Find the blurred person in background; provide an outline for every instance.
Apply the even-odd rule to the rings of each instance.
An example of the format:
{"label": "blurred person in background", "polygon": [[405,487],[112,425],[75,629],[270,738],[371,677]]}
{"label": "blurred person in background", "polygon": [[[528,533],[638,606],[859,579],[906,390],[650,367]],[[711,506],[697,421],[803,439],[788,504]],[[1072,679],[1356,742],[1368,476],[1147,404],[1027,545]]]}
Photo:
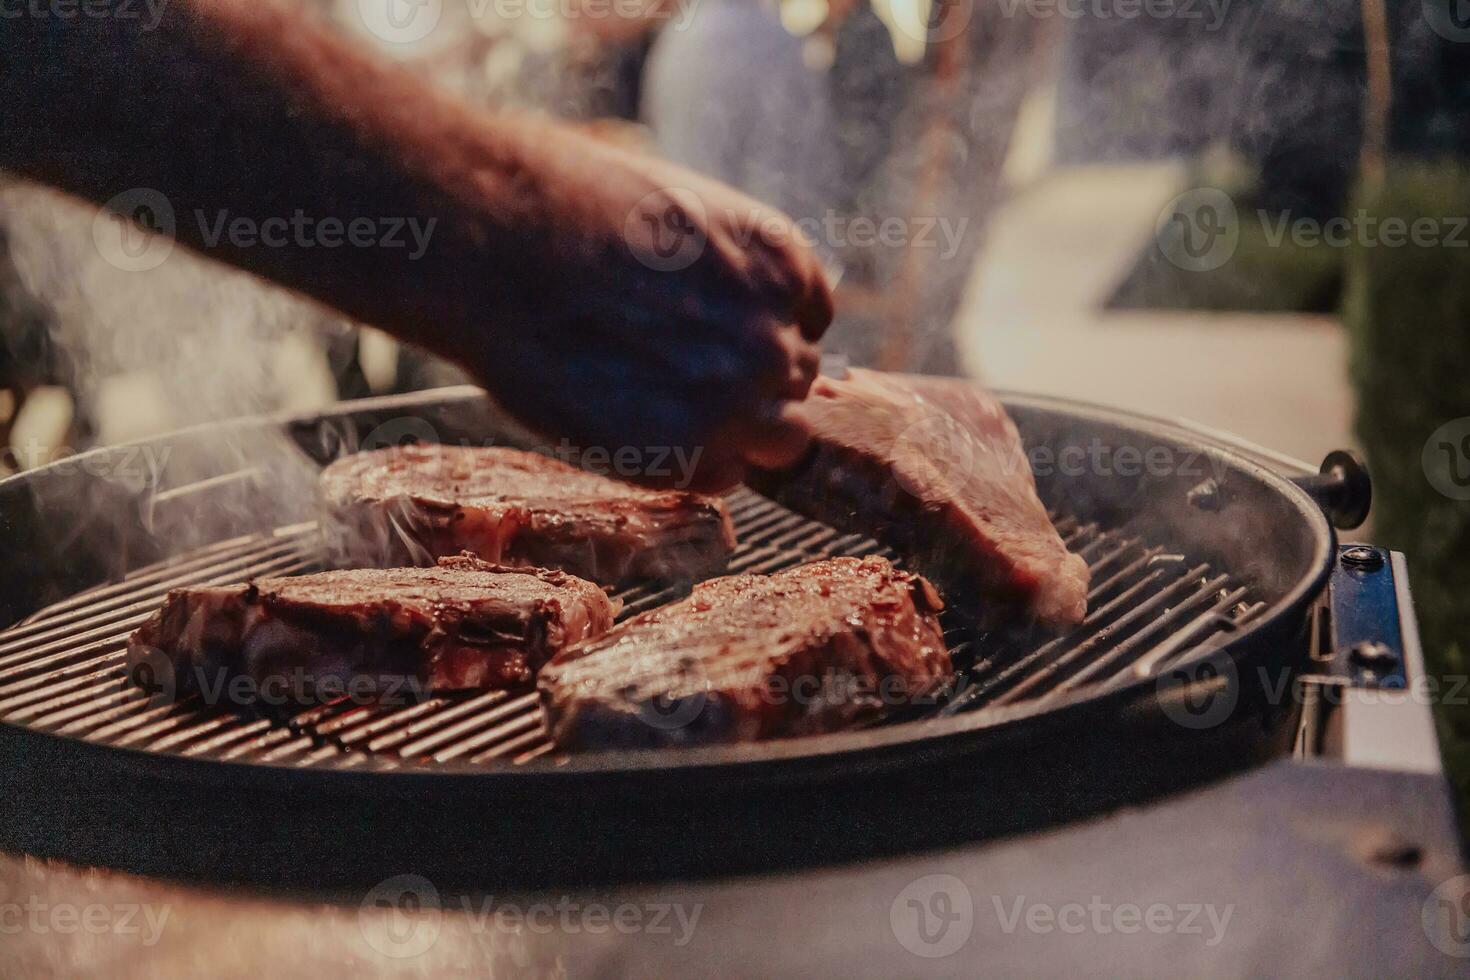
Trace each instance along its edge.
{"label": "blurred person in background", "polygon": [[781,206],[813,243],[837,282],[837,317],[824,346],[855,364],[931,374],[962,374],[953,321],[982,243],[985,223],[999,201],[999,177],[1022,97],[1029,82],[1037,32],[1033,18],[1010,16],[999,6],[944,2],[904,6],[860,0],[825,1],[704,0],[677,31],[664,27],[652,49],[643,84],[643,117],[661,154]]}
{"label": "blurred person in background", "polygon": [[784,28],[774,5],[763,0],[703,0],[682,29],[663,29],[652,48],[644,79],[641,117],[650,126],[656,148],[664,157],[735,186],[799,218],[818,217],[831,202],[833,185],[838,176],[838,153],[830,94],[824,74],[804,62],[804,41]]}

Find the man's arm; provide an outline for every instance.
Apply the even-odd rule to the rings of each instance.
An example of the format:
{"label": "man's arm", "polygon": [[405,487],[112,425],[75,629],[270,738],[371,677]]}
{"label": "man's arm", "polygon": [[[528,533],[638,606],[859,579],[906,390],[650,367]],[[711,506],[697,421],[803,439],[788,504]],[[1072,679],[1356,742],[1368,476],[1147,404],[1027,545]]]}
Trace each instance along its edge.
{"label": "man's arm", "polygon": [[[814,259],[784,216],[711,181],[541,121],[475,113],[404,71],[366,56],[269,0],[170,0],[153,29],[145,18],[39,15],[0,7],[0,89],[6,119],[0,165],[100,203],[133,188],[151,188],[168,198],[177,239],[421,344],[466,366],[513,412],[536,428],[590,445],[704,445],[707,483],[736,479],[742,460],[794,454],[802,438],[784,418],[784,400],[803,397],[815,369],[815,342],[831,318],[831,299]],[[429,234],[415,247],[345,244],[331,249],[295,228],[328,220],[382,230],[398,220]],[[221,217],[277,231],[269,244],[231,235]]]}

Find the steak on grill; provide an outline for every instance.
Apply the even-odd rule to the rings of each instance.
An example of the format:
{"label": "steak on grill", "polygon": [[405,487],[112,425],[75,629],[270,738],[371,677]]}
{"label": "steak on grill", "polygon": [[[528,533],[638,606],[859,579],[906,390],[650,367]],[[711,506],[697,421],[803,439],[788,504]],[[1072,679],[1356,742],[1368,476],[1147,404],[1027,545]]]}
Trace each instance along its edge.
{"label": "steak on grill", "polygon": [[733,575],[698,584],[687,599],[636,616],[601,637],[562,652],[544,669],[538,683],[553,739],[563,747],[602,748],[738,742],[835,730],[880,714],[934,688],[953,669],[937,616],[943,602],[926,579],[898,570],[881,557],[827,559],[769,575]]}
{"label": "steak on grill", "polygon": [[435,567],[328,571],[296,577],[266,578],[243,584],[183,588],[170,591],[162,607],[130,637],[128,657],[132,675],[142,686],[167,693],[199,693],[218,699],[309,701],[348,693],[365,695],[498,688],[528,684],[542,665],[563,647],[599,635],[610,627],[618,609],[598,586],[558,570],[505,568],[467,555],[440,559]]}
{"label": "steak on grill", "polygon": [[430,444],[395,447],[348,456],[328,466],[321,477],[323,492],[350,529],[349,554],[373,564],[428,564],[436,557],[468,551],[490,562],[561,569],[609,586],[631,576],[665,579],[697,579],[722,571],[736,543],[731,519],[721,499],[688,492],[650,490],[581,470],[545,456],[504,447],[455,447]]}
{"label": "steak on grill", "polygon": [[999,401],[969,381],[909,376],[891,376],[854,368],[847,379],[818,378],[807,401],[795,406],[814,434],[813,447],[803,460],[787,470],[753,474],[752,485],[800,513],[844,530],[869,534],[908,556],[951,595],[986,610],[985,623],[995,625],[1006,618],[1025,617],[1059,627],[1079,623],[1085,615],[1090,572],[1082,558],[1068,551],[1041,502],[1019,433]]}

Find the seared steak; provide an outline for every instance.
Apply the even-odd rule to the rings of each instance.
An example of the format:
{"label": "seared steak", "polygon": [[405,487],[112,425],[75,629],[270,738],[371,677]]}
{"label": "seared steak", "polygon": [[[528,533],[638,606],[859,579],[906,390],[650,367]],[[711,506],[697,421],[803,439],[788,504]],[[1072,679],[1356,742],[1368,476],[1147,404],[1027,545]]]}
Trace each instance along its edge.
{"label": "seared steak", "polygon": [[463,556],[441,559],[435,567],[339,570],[293,577],[260,579],[246,584],[184,588],[170,592],[164,604],[129,640],[129,664],[140,683],[182,693],[248,692],[248,699],[300,701],[341,695],[501,688],[527,684],[554,653],[573,643],[599,635],[611,626],[617,608],[598,586],[557,570],[505,568]]}
{"label": "seared steak", "polygon": [[630,576],[695,579],[722,571],[736,543],[731,519],[721,499],[687,492],[650,490],[590,473],[541,455],[509,448],[415,445],[365,452],[336,461],[322,473],[322,490],[349,526],[354,557],[378,564],[426,564],[435,557],[469,551],[491,562],[562,569],[603,584],[614,584]]}
{"label": "seared steak", "polygon": [[819,378],[806,401],[796,407],[815,435],[813,450],[791,469],[752,475],[751,484],[794,510],[843,530],[868,533],[910,557],[954,599],[982,607],[990,624],[1015,615],[1061,626],[1079,623],[1085,614],[1089,572],[1083,559],[1068,552],[1042,504],[1017,430],[999,402],[974,383],[947,379],[889,376],[854,368],[847,379]]}
{"label": "seared steak", "polygon": [[927,580],[898,570],[881,557],[827,559],[770,575],[735,575],[698,584],[687,599],[637,616],[599,638],[559,653],[542,673],[539,684],[553,739],[565,747],[625,747],[734,742],[829,731],[875,716],[926,691],[951,673],[951,662],[936,615],[943,604]]}

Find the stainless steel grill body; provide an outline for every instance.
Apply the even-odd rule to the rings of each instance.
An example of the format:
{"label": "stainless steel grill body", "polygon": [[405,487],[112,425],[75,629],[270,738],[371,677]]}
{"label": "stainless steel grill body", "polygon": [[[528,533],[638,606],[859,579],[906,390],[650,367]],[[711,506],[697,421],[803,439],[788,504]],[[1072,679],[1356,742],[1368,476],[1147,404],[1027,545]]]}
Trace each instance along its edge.
{"label": "stainless steel grill body", "polygon": [[[433,863],[457,852],[456,869],[493,869],[497,875],[643,876],[650,861],[673,873],[784,863],[961,839],[1056,820],[1245,766],[1288,748],[1293,707],[1263,695],[1252,674],[1273,682],[1304,659],[1309,608],[1322,590],[1334,537],[1320,511],[1290,483],[1225,445],[1161,424],[1035,399],[1009,402],[1029,446],[1047,446],[1058,460],[1070,448],[1167,452],[1171,465],[1134,473],[1039,471],[1039,486],[1069,544],[1093,569],[1088,621],[1067,635],[972,632],[961,600],[946,625],[958,670],[954,684],[939,697],[865,730],[739,747],[558,756],[544,739],[534,694],[491,693],[390,707],[342,702],[300,710],[231,711],[190,701],[158,703],[123,677],[124,640],[173,587],[309,571],[328,559],[301,473],[282,473],[249,448],[280,449],[281,434],[319,461],[386,437],[525,441],[470,390],[348,404],[327,416],[202,429],[172,437],[170,460],[140,481],[109,479],[103,466],[31,474],[0,486],[0,518],[14,529],[2,621],[20,622],[0,635],[0,742],[26,826],[38,828],[53,805],[80,819],[74,834],[45,833],[21,843],[99,849],[107,861],[154,870],[192,870],[200,855],[246,851],[210,874],[289,878],[289,852],[302,848],[346,878],[366,855]],[[729,499],[741,542],[731,571],[771,571],[823,556],[881,552],[872,541],[815,524],[743,489]],[[162,847],[152,826],[118,852],[117,837],[88,829],[124,800],[170,817],[182,808],[207,842],[193,847]],[[624,591],[625,616],[677,598],[678,590],[643,584]],[[279,827],[247,829],[250,801],[284,795]],[[1194,725],[1187,699],[1203,693],[1230,701],[1223,721]],[[567,840],[609,840],[622,834],[626,855],[588,855]],[[740,817],[764,809],[784,819],[773,840]],[[217,521],[190,520],[198,513],[241,515],[237,533],[219,538]]]}

